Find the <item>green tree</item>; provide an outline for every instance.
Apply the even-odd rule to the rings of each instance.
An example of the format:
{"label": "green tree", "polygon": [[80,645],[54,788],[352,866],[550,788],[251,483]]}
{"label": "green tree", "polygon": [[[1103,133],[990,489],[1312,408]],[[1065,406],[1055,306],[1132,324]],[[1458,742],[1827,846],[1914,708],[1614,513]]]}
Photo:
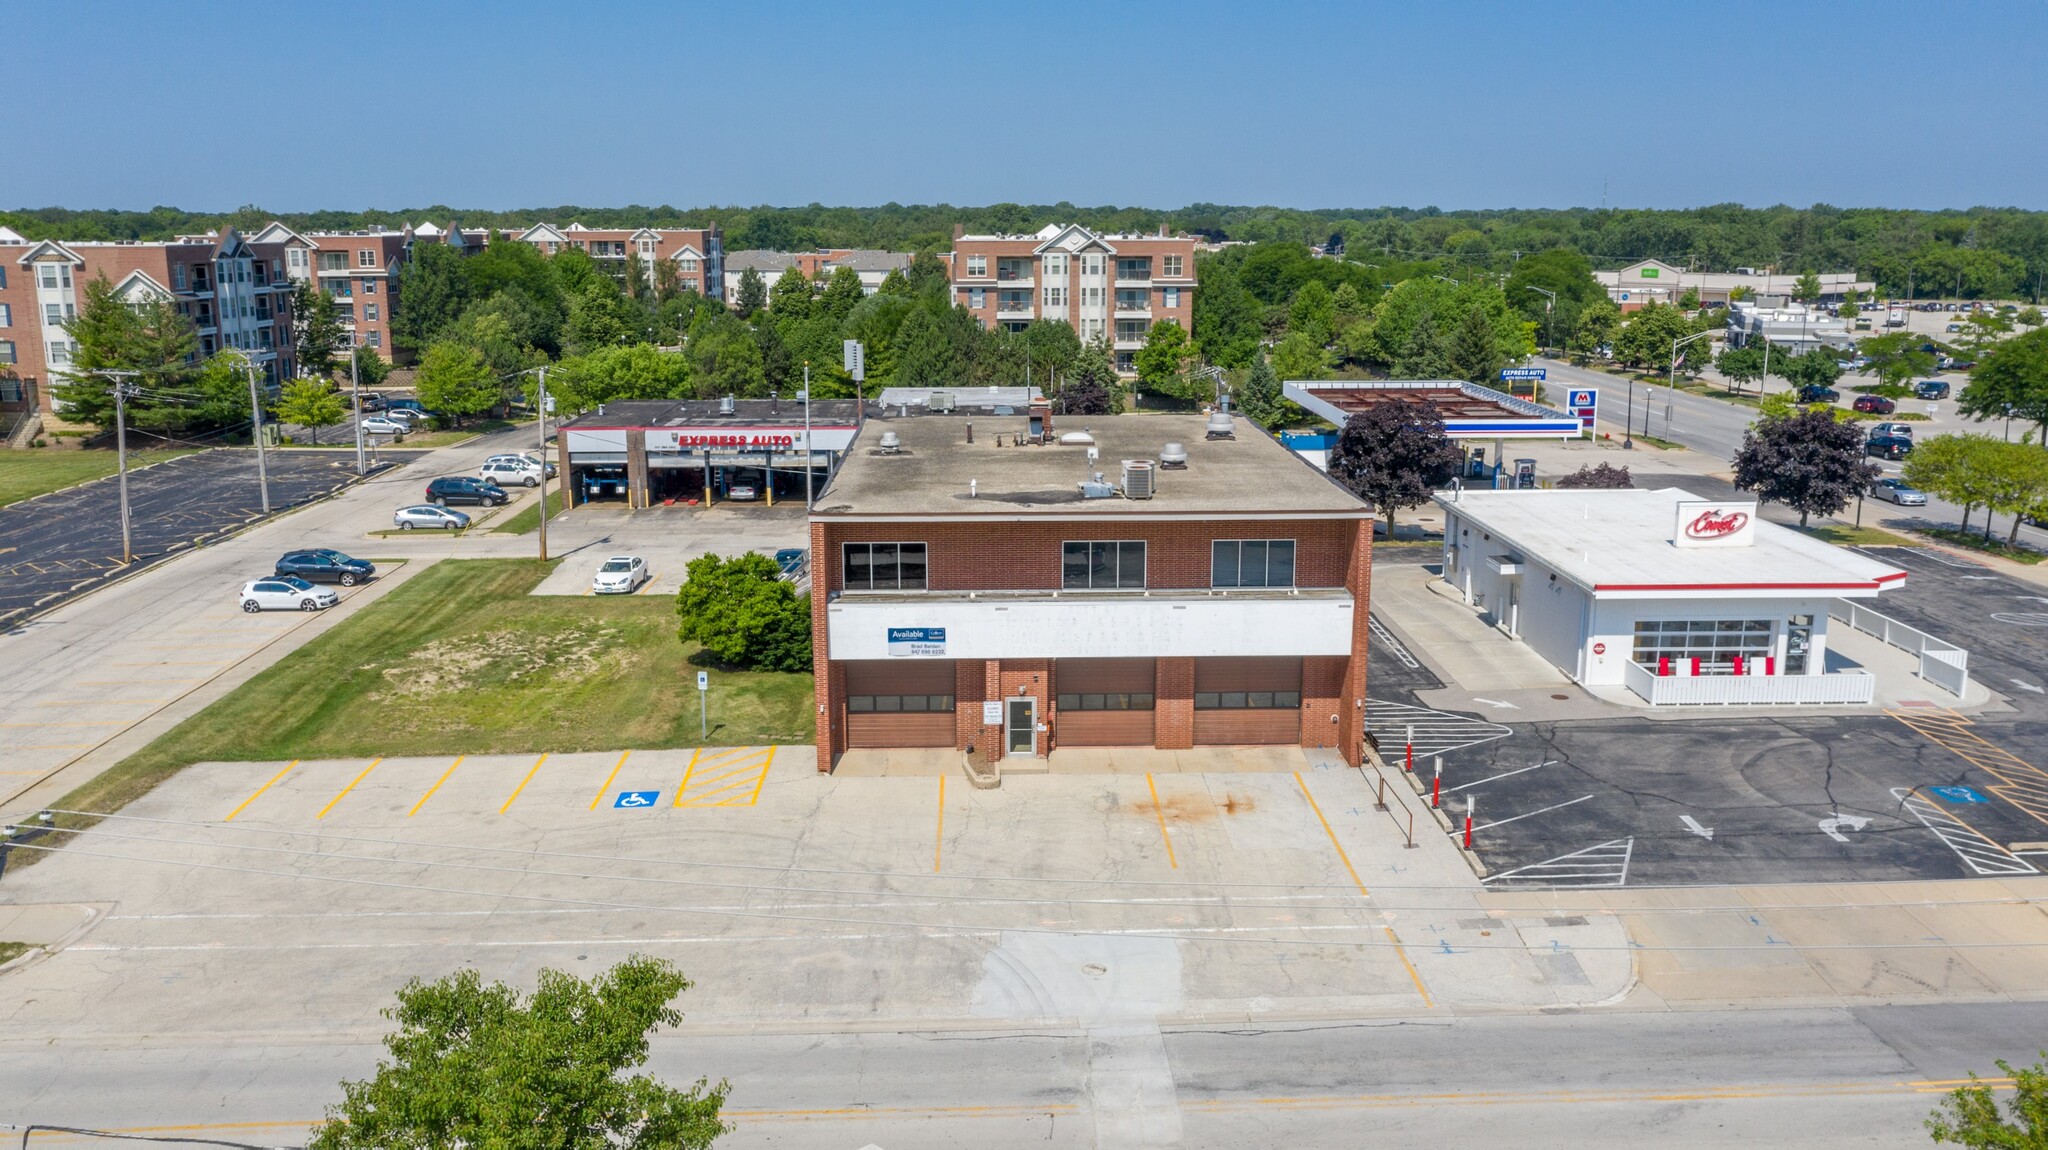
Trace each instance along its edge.
{"label": "green tree", "polygon": [[592,411],[602,404],[633,399],[679,399],[695,397],[692,365],[688,356],[659,350],[648,343],[599,349],[586,355],[566,358],[549,372],[548,387],[563,415]]}
{"label": "green tree", "polygon": [[1197,348],[1210,363],[1232,369],[1241,368],[1249,364],[1260,343],[1261,327],[1257,302],[1248,296],[1232,266],[1205,255],[1198,258],[1197,266],[1200,288],[1194,295],[1193,323]]}
{"label": "green tree", "polygon": [[[1991,447],[1999,442],[1981,434],[1946,434],[1928,438],[1904,458],[1902,476],[1908,484],[1957,505],[1962,509],[1961,528],[1967,530],[1970,516],[1978,505],[1988,506],[1997,493],[1991,479],[1988,458]],[[1986,531],[1990,525],[1990,516],[1987,510]]]}
{"label": "green tree", "polygon": [[1720,352],[1715,360],[1715,364],[1724,378],[1738,390],[1744,386],[1759,384],[1765,377],[1765,365],[1766,351],[1763,341],[1759,340],[1742,347],[1729,347]]}
{"label": "green tree", "polygon": [[1745,430],[1743,443],[1735,457],[1735,487],[1756,493],[1762,501],[1782,504],[1799,512],[1802,528],[1812,514],[1833,515],[1868,490],[1881,471],[1865,460],[1863,431],[1853,423],[1837,420],[1831,412],[1810,410],[1786,417],[1761,419]]}
{"label": "green tree", "polygon": [[383,383],[393,369],[393,365],[382,357],[375,349],[360,344],[353,350],[354,368],[354,380],[367,388],[373,388]]}
{"label": "green tree", "polygon": [[1032,322],[1017,334],[1017,343],[1033,380],[1043,382],[1071,370],[1082,351],[1082,346],[1072,327],[1064,321],[1039,319]]}
{"label": "green tree", "polygon": [[1589,305],[1581,312],[1578,320],[1572,327],[1567,347],[1583,362],[1597,355],[1601,347],[1611,347],[1621,325],[1621,315],[1618,306],[1609,300],[1604,299]]}
{"label": "green tree", "polygon": [[1406,399],[1370,407],[1347,419],[1329,456],[1328,475],[1370,503],[1385,518],[1387,538],[1393,538],[1396,511],[1427,504],[1433,492],[1453,476],[1463,453],[1446,435],[1439,411],[1433,403]]}
{"label": "green tree", "polygon": [[310,1143],[317,1150],[386,1150],[397,1147],[503,1147],[536,1150],[705,1148],[730,1128],[719,1116],[730,1085],[702,1080],[680,1090],[645,1074],[625,1074],[646,1064],[650,1032],[681,1023],[673,1001],[692,984],[666,961],[635,955],[587,982],[564,972],[544,968],[530,997],[467,968],[430,984],[412,979],[383,1013],[399,1027],[384,1039],[388,1056],[368,1080],[342,1082],[343,1097]]}
{"label": "green tree", "polygon": [[1450,333],[1447,350],[1451,371],[1456,378],[1480,384],[1494,384],[1507,361],[1491,319],[1484,308],[1476,304],[1466,311],[1464,317]]}
{"label": "green tree", "polygon": [[521,345],[505,315],[489,306],[488,301],[471,308],[444,331],[444,340],[472,348],[480,353],[496,375],[510,375],[527,366],[531,350]]}
{"label": "green tree", "polygon": [[1282,382],[1277,371],[1261,349],[1256,355],[1244,384],[1237,391],[1237,405],[1250,420],[1269,429],[1281,419],[1286,407],[1291,406],[1284,397]]}
{"label": "green tree", "polygon": [[620,346],[646,340],[652,333],[651,317],[635,302],[625,297],[608,278],[589,283],[569,297],[569,314],[565,332],[565,350],[572,354],[584,354],[602,347]]}
{"label": "green tree", "polygon": [[887,273],[878,288],[877,294],[888,296],[907,296],[913,294],[909,281],[902,268],[894,268]]}
{"label": "green tree", "polygon": [[2033,306],[2020,308],[2014,317],[2014,322],[2019,325],[2031,327],[2041,327],[2045,321],[2041,308]]}
{"label": "green tree", "polygon": [[85,284],[77,314],[63,325],[74,347],[68,369],[58,369],[51,391],[68,420],[110,429],[115,422],[114,377],[97,374],[106,370],[137,373],[124,381],[142,395],[128,409],[137,427],[166,426],[186,418],[178,411],[197,373],[197,335],[191,323],[168,296],[151,296],[132,304],[122,298],[102,274]]}
{"label": "green tree", "polygon": [[349,345],[349,337],[340,324],[332,298],[328,293],[301,282],[294,291],[293,332],[295,357],[301,374],[323,379],[332,375],[340,361],[342,349]]}
{"label": "green tree", "polygon": [[417,243],[409,259],[398,271],[393,297],[394,306],[390,321],[395,346],[414,351],[423,350],[460,316],[472,300],[463,255],[447,245],[436,243]]}
{"label": "green tree", "polygon": [[1924,349],[1926,338],[1909,332],[1902,331],[1861,340],[1858,345],[1859,352],[1869,360],[1868,370],[1877,376],[1882,387],[1902,387],[1914,378],[1931,374],[1937,366],[1934,354]]}
{"label": "green tree", "polygon": [[2048,444],[2048,328],[2038,328],[2000,343],[1972,369],[1970,381],[1958,397],[1958,407],[1964,414],[1983,419],[2013,417],[2036,425],[2038,440]]}
{"label": "green tree", "polygon": [[741,273],[733,309],[741,319],[750,319],[767,305],[767,295],[765,282],[757,269],[749,267]]}
{"label": "green tree", "polygon": [[1185,372],[1195,355],[1186,331],[1175,320],[1167,319],[1153,324],[1147,334],[1146,342],[1133,357],[1140,388],[1158,394],[1192,398],[1183,394],[1189,390],[1185,380]]}
{"label": "green tree", "polygon": [[460,344],[443,341],[430,345],[422,356],[417,370],[416,389],[419,400],[429,410],[449,415],[458,426],[463,417],[486,412],[502,400],[503,388],[480,351]]}
{"label": "green tree", "polygon": [[685,643],[697,643],[720,667],[797,673],[810,670],[812,661],[810,597],[796,595],[773,560],[753,551],[729,559],[709,553],[688,562],[686,580],[678,595],[679,636]]}
{"label": "green tree", "polygon": [[943,298],[949,290],[950,274],[947,264],[931,251],[919,251],[913,256],[906,278],[913,294],[923,297],[938,296]]}
{"label": "green tree", "polygon": [[1792,294],[1794,299],[1810,303],[1819,300],[1824,292],[1818,276],[1811,272],[1800,274],[1795,283]]}
{"label": "green tree", "polygon": [[843,324],[852,311],[866,296],[858,273],[850,267],[842,265],[834,269],[823,293],[819,298],[819,309],[828,316],[834,324]]}
{"label": "green tree", "polygon": [[753,331],[734,314],[706,308],[693,322],[687,346],[687,354],[692,363],[698,398],[713,398],[727,395],[745,397],[765,396],[768,389],[766,367]]}
{"label": "green tree", "polygon": [[894,385],[901,387],[944,387],[957,385],[959,381],[953,349],[939,320],[928,308],[919,306],[909,313],[899,325],[893,348],[895,364]]}
{"label": "green tree", "polygon": [[308,428],[311,432],[311,442],[318,445],[320,428],[340,423],[350,407],[326,379],[301,379],[285,383],[272,413],[282,422]]}
{"label": "green tree", "polygon": [[1326,355],[1320,346],[1314,344],[1311,337],[1297,333],[1289,335],[1275,346],[1272,358],[1272,368],[1282,381],[1308,381],[1328,378],[1329,374]]}
{"label": "green tree", "polygon": [[1335,337],[1337,316],[1334,296],[1329,287],[1319,280],[1310,280],[1296,292],[1289,306],[1288,321],[1288,332],[1303,334],[1319,348],[1329,345]]}
{"label": "green tree", "polygon": [[2016,1067],[2001,1058],[1994,1064],[2013,1084],[2013,1094],[2002,1113],[1991,1085],[1981,1081],[1972,1071],[1969,1084],[1957,1088],[1945,1096],[1925,1125],[1935,1143],[1950,1143],[1979,1150],[2037,1150],[2048,1145],[2048,1051],[2042,1051],[2041,1060],[2031,1066]]}
{"label": "green tree", "polygon": [[784,271],[769,291],[768,306],[778,321],[797,321],[809,316],[814,299],[814,286],[811,280],[793,264]]}
{"label": "green tree", "polygon": [[[1673,342],[1696,333],[1693,324],[1680,309],[1674,306],[1651,303],[1628,317],[1613,341],[1615,359],[1624,365],[1642,371],[1661,374],[1671,370]],[[1707,356],[1702,350],[1689,357],[1704,362]]]}
{"label": "green tree", "polygon": [[[1505,298],[1528,322],[1536,323],[1544,345],[1554,348],[1569,342],[1588,309],[1609,302],[1605,289],[1594,276],[1590,262],[1575,249],[1555,248],[1529,255],[1516,262],[1506,281]],[[1533,289],[1539,287],[1555,294],[1555,300]]]}
{"label": "green tree", "polygon": [[1061,375],[1058,399],[1062,414],[1089,415],[1114,413],[1123,410],[1124,388],[1106,348],[1099,340],[1083,348],[1068,369]]}
{"label": "green tree", "polygon": [[1798,355],[1780,355],[1771,360],[1772,373],[1786,380],[1794,390],[1808,387],[1832,387],[1843,373],[1835,351],[1824,347],[1819,347]]}
{"label": "green tree", "polygon": [[1681,310],[1690,311],[1697,311],[1700,307],[1701,301],[1699,292],[1697,288],[1687,288],[1676,303]]}

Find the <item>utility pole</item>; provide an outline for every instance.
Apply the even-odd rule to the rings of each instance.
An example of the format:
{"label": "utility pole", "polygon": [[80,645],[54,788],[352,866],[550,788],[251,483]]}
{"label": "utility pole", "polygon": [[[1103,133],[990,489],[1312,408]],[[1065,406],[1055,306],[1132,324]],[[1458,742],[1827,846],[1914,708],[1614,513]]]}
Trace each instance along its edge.
{"label": "utility pole", "polygon": [[256,450],[262,514],[268,515],[272,510],[267,480],[267,468],[262,435],[262,419],[256,369],[253,358],[244,351],[243,355],[249,383],[252,406],[251,418],[252,436]]}
{"label": "utility pole", "polygon": [[119,515],[122,537],[122,561],[124,566],[133,562],[131,535],[131,518],[126,463],[125,402],[135,395],[135,384],[131,382],[141,372],[124,370],[105,370],[94,373],[114,380],[111,391],[116,407],[117,463],[119,498]]}
{"label": "utility pole", "polygon": [[540,511],[538,524],[539,558],[543,563],[548,560],[547,527],[549,512],[547,500],[548,489],[547,468],[547,442],[546,421],[548,400],[545,383],[546,377],[546,367],[541,367],[538,372],[537,408],[542,475],[539,484],[539,505]]}
{"label": "utility pole", "polygon": [[811,421],[811,397],[810,362],[806,360],[804,366],[804,389],[801,396],[805,418],[804,439],[807,512],[814,509],[814,469],[815,457],[812,444]]}
{"label": "utility pole", "polygon": [[366,462],[364,436],[362,425],[363,414],[360,387],[358,356],[356,349],[352,344],[350,361],[352,390],[355,422],[356,458],[359,476],[366,474]]}

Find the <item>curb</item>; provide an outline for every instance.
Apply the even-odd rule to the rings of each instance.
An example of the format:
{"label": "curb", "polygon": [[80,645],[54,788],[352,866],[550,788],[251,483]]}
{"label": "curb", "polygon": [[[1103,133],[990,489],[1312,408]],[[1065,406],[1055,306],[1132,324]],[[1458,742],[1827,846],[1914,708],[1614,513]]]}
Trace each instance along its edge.
{"label": "curb", "polygon": [[1491,871],[1473,850],[1465,848],[1454,824],[1444,810],[1427,805],[1428,790],[1418,773],[1389,767],[1376,749],[1367,744],[1364,752],[1383,774],[1391,773],[1404,779],[1422,803],[1424,809],[1447,835],[1454,849],[1472,870],[1477,878],[1485,879]]}

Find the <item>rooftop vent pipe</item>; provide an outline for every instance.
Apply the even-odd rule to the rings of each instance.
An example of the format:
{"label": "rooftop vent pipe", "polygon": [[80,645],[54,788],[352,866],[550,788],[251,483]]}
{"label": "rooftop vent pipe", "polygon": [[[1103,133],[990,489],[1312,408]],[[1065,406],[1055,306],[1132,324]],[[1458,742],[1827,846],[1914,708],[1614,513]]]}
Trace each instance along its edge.
{"label": "rooftop vent pipe", "polygon": [[901,452],[900,437],[894,430],[884,432],[881,436],[879,442],[879,450],[885,454],[895,454]]}
{"label": "rooftop vent pipe", "polygon": [[1186,469],[1188,465],[1188,452],[1182,443],[1166,443],[1159,453],[1159,465],[1161,469],[1176,470]]}
{"label": "rooftop vent pipe", "polygon": [[728,395],[721,398],[719,402],[719,413],[725,415],[730,415],[735,413],[736,407],[736,402],[734,396]]}
{"label": "rooftop vent pipe", "polygon": [[1226,412],[1219,410],[1209,416],[1205,426],[1206,438],[1210,440],[1227,439],[1234,439],[1234,425],[1231,416]]}

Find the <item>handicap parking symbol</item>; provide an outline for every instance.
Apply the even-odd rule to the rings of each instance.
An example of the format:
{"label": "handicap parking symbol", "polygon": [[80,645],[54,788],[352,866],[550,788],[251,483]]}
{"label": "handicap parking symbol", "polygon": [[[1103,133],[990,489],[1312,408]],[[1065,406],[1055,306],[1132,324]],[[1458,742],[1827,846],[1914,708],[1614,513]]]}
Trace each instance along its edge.
{"label": "handicap parking symbol", "polygon": [[655,806],[660,791],[621,791],[614,803],[614,808],[649,808]]}
{"label": "handicap parking symbol", "polygon": [[1981,804],[1989,802],[1986,797],[1969,786],[1953,785],[1928,787],[1928,791],[1953,804]]}

